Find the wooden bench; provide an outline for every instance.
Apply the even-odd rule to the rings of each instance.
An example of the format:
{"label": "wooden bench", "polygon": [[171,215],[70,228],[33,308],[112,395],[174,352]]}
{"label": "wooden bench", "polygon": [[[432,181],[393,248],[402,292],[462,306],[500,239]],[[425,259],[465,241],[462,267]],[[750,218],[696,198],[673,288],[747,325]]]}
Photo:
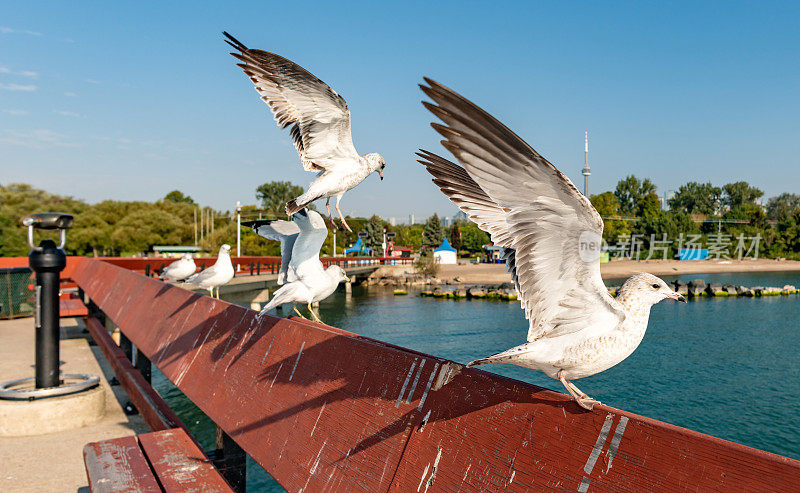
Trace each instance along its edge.
{"label": "wooden bench", "polygon": [[208,458],[182,428],[172,429],[90,443],[84,447],[84,458],[90,489],[93,493],[115,492],[179,492],[192,491],[215,492],[229,492],[233,491]]}
{"label": "wooden bench", "polygon": [[59,312],[60,318],[81,317],[88,315],[88,310],[80,298],[72,294],[59,298]]}

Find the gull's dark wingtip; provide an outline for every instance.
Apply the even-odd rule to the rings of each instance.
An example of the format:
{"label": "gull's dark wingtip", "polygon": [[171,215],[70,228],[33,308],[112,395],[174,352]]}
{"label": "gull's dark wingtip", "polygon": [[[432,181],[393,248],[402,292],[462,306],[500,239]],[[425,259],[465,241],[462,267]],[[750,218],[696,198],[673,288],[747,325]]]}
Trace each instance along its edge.
{"label": "gull's dark wingtip", "polygon": [[242,52],[247,51],[248,48],[242,43],[233,36],[226,31],[223,31],[223,35],[228,39],[223,40],[234,48]]}

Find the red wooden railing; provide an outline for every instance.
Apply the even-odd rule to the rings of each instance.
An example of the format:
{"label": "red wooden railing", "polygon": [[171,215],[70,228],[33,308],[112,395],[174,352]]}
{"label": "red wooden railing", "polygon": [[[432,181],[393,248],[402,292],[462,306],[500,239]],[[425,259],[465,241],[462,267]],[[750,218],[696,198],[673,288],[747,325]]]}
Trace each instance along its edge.
{"label": "red wooden railing", "polygon": [[82,289],[152,363],[274,478],[290,491],[545,491],[797,491],[800,462],[598,404],[592,413],[579,408],[569,396],[306,320],[277,318],[154,280],[102,261],[80,260],[73,275]]}
{"label": "red wooden railing", "polygon": [[[97,259],[135,272],[153,275],[177,259],[165,257],[97,257]],[[280,257],[272,256],[243,256],[239,257],[232,257],[232,262],[239,267],[236,276],[270,274],[276,274],[280,266]],[[321,260],[326,267],[333,264],[349,267],[380,265],[396,265],[411,264],[413,259],[406,257],[321,257]],[[21,267],[28,267],[28,257],[0,257],[0,268]],[[77,262],[87,257],[67,256],[67,265],[61,276],[62,280],[70,285],[74,268]],[[200,270],[207,268],[216,263],[216,257],[196,257],[195,262]]]}

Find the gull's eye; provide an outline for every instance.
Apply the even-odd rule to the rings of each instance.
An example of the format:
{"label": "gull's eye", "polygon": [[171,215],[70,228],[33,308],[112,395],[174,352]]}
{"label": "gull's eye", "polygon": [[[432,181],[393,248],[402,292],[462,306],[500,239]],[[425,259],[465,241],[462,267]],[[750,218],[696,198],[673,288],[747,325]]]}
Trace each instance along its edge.
{"label": "gull's eye", "polygon": [[660,285],[659,287],[659,284],[654,284],[656,283],[652,284],[652,287],[655,289],[659,289]]}

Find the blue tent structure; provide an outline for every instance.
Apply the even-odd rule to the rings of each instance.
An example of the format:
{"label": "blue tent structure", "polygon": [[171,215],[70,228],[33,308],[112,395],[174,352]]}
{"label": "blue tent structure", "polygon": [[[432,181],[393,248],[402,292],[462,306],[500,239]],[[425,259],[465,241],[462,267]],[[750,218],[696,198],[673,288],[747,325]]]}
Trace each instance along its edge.
{"label": "blue tent structure", "polygon": [[354,256],[366,256],[371,255],[372,249],[368,248],[362,243],[362,239],[359,237],[356,243],[351,247],[345,250],[345,255],[354,254]]}
{"label": "blue tent structure", "polygon": [[450,245],[447,239],[448,238],[445,238],[440,246],[434,250],[434,252],[445,251],[457,252],[457,250]]}
{"label": "blue tent structure", "polygon": [[443,264],[457,264],[457,250],[451,246],[446,237],[438,248],[434,249],[434,258],[438,263]]}

